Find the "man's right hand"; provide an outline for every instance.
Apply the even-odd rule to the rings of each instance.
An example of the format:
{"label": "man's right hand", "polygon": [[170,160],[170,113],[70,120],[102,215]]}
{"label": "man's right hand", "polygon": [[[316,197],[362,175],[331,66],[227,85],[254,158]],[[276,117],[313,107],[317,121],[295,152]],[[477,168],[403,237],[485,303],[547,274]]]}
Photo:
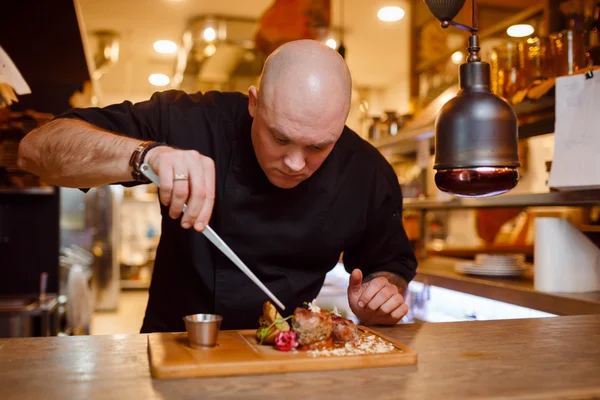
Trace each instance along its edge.
{"label": "man's right hand", "polygon": [[169,216],[175,220],[182,215],[183,205],[187,203],[187,208],[181,220],[181,226],[185,229],[192,227],[198,231],[202,231],[209,222],[213,208],[215,196],[215,169],[213,160],[200,154],[194,150],[180,150],[165,146],[161,146],[151,149],[146,156],[146,161],[159,177],[160,187],[159,193],[161,203],[169,208]]}

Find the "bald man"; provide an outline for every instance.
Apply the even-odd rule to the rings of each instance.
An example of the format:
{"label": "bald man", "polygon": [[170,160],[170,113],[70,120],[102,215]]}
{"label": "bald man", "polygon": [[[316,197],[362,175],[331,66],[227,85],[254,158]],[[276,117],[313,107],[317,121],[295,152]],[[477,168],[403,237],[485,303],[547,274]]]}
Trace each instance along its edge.
{"label": "bald man", "polygon": [[[266,296],[200,233],[208,223],[286,306],[289,311],[315,298],[321,289],[326,273],[336,265],[342,252],[345,268],[351,274],[348,287],[349,305],[362,324],[397,324],[408,311],[402,294],[415,274],[417,264],[402,224],[402,194],[393,169],[373,147],[344,125],[350,109],[351,77],[343,59],[334,51],[316,41],[301,40],[283,45],[267,59],[258,88],[250,87],[249,94],[213,92],[190,94],[172,90],[154,94],[149,101],[133,104],[127,102],[102,108],[74,109],[26,136],[19,146],[19,167],[36,174],[50,184],[84,189],[116,182],[127,186],[149,183],[140,172],[140,165],[146,161],[160,177],[162,233],[156,257],[142,332],[184,331],[183,316],[198,313],[215,313],[223,316],[223,329],[256,328]],[[181,214],[185,202],[188,210]]]}

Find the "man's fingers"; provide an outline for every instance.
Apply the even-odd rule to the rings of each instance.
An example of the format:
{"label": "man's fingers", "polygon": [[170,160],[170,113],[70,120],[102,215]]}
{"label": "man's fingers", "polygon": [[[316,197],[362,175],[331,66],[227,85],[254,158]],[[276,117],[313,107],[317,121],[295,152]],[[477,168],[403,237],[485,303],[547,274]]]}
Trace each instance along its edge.
{"label": "man's fingers", "polygon": [[204,204],[205,192],[204,181],[202,168],[197,166],[199,163],[199,157],[192,156],[191,160],[197,160],[196,162],[192,162],[192,166],[187,170],[195,172],[189,174],[189,196],[187,200],[187,208],[182,218],[181,225],[185,230],[193,226]]}
{"label": "man's fingers", "polygon": [[354,269],[351,274],[349,280],[349,288],[351,292],[355,293],[361,290],[362,286],[363,275],[361,270],[359,269]]}
{"label": "man's fingers", "polygon": [[156,172],[159,177],[160,188],[159,193],[159,197],[162,204],[168,207],[171,202],[173,187],[173,166],[167,161],[160,164],[160,168]]}
{"label": "man's fingers", "polygon": [[200,154],[196,151],[188,151],[164,148],[160,153],[153,154],[151,167],[159,174],[160,198],[161,203],[169,208],[169,216],[174,219],[178,218],[182,215],[184,204],[188,207],[181,221],[182,227],[186,229],[193,226],[201,232],[208,223],[212,214],[215,197],[215,169],[213,160]]}
{"label": "man's fingers", "polygon": [[390,316],[396,320],[400,321],[408,312],[408,304],[404,303],[400,305],[400,306],[390,313]]}
{"label": "man's fingers", "polygon": [[206,157],[202,159],[203,171],[203,185],[204,190],[203,203],[197,219],[196,219],[194,227],[196,230],[201,231],[208,225],[213,209],[215,197],[215,169],[213,160]]}
{"label": "man's fingers", "polygon": [[390,314],[403,304],[404,304],[404,299],[402,295],[398,293],[396,293],[391,296],[388,300],[379,307],[379,311],[383,314]]}
{"label": "man's fingers", "polygon": [[189,198],[189,182],[188,169],[184,160],[180,159],[175,161],[175,164],[173,170],[173,187],[169,212],[169,216],[174,219],[179,218],[183,210],[183,206]]}
{"label": "man's fingers", "polygon": [[358,307],[364,308],[377,294],[388,282],[384,277],[378,277],[370,281],[365,284],[366,288],[363,291],[358,301]]}
{"label": "man's fingers", "polygon": [[388,283],[382,287],[368,303],[366,303],[366,308],[371,311],[378,311],[380,308],[382,306],[395,295],[398,294],[398,289],[394,286]]}

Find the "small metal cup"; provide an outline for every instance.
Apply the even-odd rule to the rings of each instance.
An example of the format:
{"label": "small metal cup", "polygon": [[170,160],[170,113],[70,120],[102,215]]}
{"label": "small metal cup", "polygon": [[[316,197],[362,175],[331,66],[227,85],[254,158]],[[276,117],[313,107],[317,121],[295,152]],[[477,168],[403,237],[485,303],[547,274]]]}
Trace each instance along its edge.
{"label": "small metal cup", "polygon": [[223,318],[219,315],[207,314],[195,314],[184,317],[189,343],[192,348],[200,348],[213,347],[217,344],[217,340],[221,322]]}

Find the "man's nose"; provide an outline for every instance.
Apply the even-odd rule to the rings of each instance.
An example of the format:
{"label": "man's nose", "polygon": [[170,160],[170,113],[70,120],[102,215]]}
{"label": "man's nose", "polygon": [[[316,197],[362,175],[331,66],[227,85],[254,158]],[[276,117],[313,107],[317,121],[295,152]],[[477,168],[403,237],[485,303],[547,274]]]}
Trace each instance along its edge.
{"label": "man's nose", "polygon": [[293,172],[300,172],[305,166],[305,161],[303,153],[300,151],[296,151],[286,155],[284,158],[284,164]]}

